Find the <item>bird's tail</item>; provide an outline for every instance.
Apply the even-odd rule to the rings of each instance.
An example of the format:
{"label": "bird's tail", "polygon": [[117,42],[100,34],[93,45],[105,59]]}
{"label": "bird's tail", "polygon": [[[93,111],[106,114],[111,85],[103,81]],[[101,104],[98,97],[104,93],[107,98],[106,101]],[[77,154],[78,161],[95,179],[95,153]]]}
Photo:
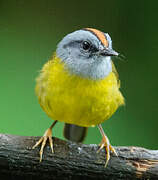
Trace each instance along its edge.
{"label": "bird's tail", "polygon": [[87,132],[88,128],[87,127],[83,127],[75,125],[65,123],[64,130],[64,137],[69,140],[71,141],[78,142],[83,142],[84,138],[85,139]]}

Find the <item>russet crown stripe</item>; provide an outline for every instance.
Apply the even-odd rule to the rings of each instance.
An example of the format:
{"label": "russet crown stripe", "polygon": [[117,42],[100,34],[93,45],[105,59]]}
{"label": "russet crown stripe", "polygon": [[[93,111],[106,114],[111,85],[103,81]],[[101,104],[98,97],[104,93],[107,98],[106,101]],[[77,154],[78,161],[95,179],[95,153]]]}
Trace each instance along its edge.
{"label": "russet crown stripe", "polygon": [[92,32],[101,42],[105,47],[108,47],[108,42],[106,38],[104,33],[96,29],[92,28],[86,28],[83,30],[86,30]]}

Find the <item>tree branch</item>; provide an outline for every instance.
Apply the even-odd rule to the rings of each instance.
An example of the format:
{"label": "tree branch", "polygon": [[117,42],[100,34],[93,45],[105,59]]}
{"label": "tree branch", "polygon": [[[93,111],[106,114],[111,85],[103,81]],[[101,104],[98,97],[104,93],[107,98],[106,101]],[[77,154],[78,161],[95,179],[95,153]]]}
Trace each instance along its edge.
{"label": "tree branch", "polygon": [[40,180],[56,180],[83,179],[100,179],[98,180],[107,179],[158,179],[158,150],[148,150],[143,148],[137,147],[115,147],[119,157],[116,157],[111,154],[111,158],[107,167],[104,167],[105,161],[105,151],[103,150],[99,153],[95,153],[98,149],[98,145],[89,145],[79,144],[68,142],[55,138],[53,138],[54,142],[54,149],[55,153],[52,154],[49,146],[45,147],[43,161],[39,164],[39,148],[33,150],[32,147],[39,138],[40,137],[29,137],[19,136],[0,134],[0,175],[1,179],[31,180],[37,178]]}

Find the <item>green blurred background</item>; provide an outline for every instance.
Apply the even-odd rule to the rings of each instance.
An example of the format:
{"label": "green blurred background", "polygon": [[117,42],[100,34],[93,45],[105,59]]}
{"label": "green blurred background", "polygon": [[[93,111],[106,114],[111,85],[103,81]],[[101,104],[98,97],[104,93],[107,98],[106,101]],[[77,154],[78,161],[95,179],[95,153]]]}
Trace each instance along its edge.
{"label": "green blurred background", "polygon": [[[13,0],[0,0],[0,133],[5,133],[31,136],[42,135],[52,122],[43,111],[40,107],[34,92],[35,83],[35,79],[43,65],[55,50],[57,44],[63,36],[75,30],[86,27],[91,27],[99,29],[110,34],[113,40],[113,46],[115,50],[123,53],[126,57],[127,61],[116,60],[115,63],[120,76],[122,88],[121,88],[126,100],[126,106],[119,109],[111,119],[103,123],[104,129],[113,145],[133,145],[156,149],[158,145],[157,141],[158,135],[158,84],[157,77],[158,55],[158,28],[157,23],[158,15],[157,11],[158,1],[138,1],[134,0],[130,1],[120,1],[122,0],[110,1],[105,0],[99,1],[76,1],[72,0],[68,1],[46,0],[47,1]],[[89,128],[88,134],[85,143],[99,143],[101,139],[100,133],[97,128]],[[63,123],[59,123],[54,129],[53,135],[62,138]]]}

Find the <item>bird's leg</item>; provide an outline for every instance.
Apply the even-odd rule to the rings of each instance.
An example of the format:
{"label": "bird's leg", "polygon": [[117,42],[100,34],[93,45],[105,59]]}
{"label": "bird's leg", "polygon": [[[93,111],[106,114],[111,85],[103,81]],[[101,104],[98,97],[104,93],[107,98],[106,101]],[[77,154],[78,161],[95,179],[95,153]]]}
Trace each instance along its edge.
{"label": "bird's leg", "polygon": [[115,150],[110,144],[109,140],[104,131],[100,123],[98,126],[98,127],[102,136],[102,140],[99,146],[100,146],[99,150],[96,152],[98,152],[103,148],[105,147],[106,153],[106,160],[105,167],[106,167],[109,161],[110,157],[110,149],[117,157],[117,154]]}
{"label": "bird's leg", "polygon": [[52,133],[52,129],[55,125],[57,123],[57,119],[56,121],[54,121],[52,125],[46,130],[44,134],[36,143],[32,148],[33,149],[34,149],[41,144],[40,153],[39,151],[40,157],[40,163],[42,160],[43,150],[46,144],[47,139],[49,139],[49,143],[52,151],[52,153],[54,153],[53,146]]}

